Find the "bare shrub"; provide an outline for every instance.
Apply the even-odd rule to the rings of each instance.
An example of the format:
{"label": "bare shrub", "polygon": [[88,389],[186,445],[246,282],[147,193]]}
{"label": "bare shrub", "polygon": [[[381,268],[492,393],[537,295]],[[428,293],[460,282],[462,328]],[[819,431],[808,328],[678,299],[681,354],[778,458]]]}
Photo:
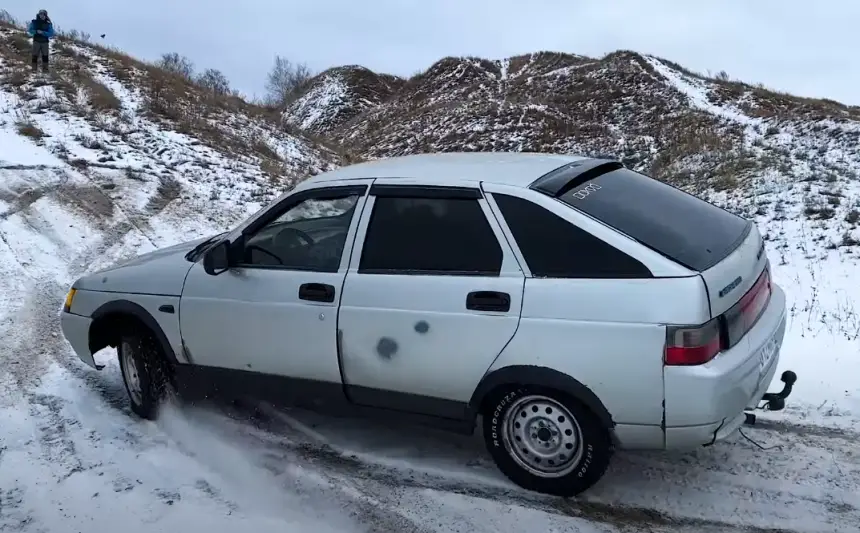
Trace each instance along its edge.
{"label": "bare shrub", "polygon": [[860,241],[853,237],[849,231],[845,231],[842,236],[840,246],[855,246],[860,245]]}
{"label": "bare shrub", "polygon": [[61,37],[74,41],[77,41],[85,43],[89,43],[91,39],[91,34],[87,32],[81,31],[74,29],[67,31],[63,31],[58,29],[57,34]]}
{"label": "bare shrub", "polygon": [[73,139],[78,142],[82,147],[94,150],[104,149],[104,145],[100,140],[93,136],[86,134],[76,134]]}
{"label": "bare shrub", "polygon": [[184,115],[183,103],[189,99],[191,81],[183,75],[171,71],[158,68],[148,68],[144,81],[144,90],[146,97],[146,104],[150,113],[172,120],[180,120]]}
{"label": "bare shrub", "polygon": [[20,27],[21,23],[5,9],[0,9],[0,24],[7,26]]}
{"label": "bare shrub", "polygon": [[291,103],[301,90],[305,88],[313,75],[309,67],[304,63],[294,63],[287,59],[277,55],[274,64],[267,77],[266,88],[266,100],[269,104],[283,107]]}
{"label": "bare shrub", "polygon": [[31,51],[31,42],[25,32],[16,30],[11,35],[7,35],[4,41],[0,46],[0,57],[8,60],[13,64],[22,65],[29,63]]}
{"label": "bare shrub", "polygon": [[186,79],[191,80],[194,74],[194,66],[192,61],[187,57],[175,52],[163,54],[161,58],[156,62],[156,66],[166,71],[179,75]]}
{"label": "bare shrub", "polygon": [[804,202],[804,208],[803,213],[810,219],[827,220],[832,218],[835,214],[835,210],[831,207],[825,204],[819,200],[807,197]]}
{"label": "bare shrub", "polygon": [[220,70],[212,68],[208,68],[196,78],[197,84],[202,88],[206,90],[211,91],[214,96],[223,96],[231,93],[229,81],[225,75]]}

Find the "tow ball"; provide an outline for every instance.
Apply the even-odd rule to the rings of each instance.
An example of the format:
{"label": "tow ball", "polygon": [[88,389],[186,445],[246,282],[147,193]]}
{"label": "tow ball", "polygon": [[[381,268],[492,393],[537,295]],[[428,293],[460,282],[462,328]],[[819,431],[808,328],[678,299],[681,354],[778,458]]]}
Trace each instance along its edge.
{"label": "tow ball", "polygon": [[[761,401],[765,402],[763,406],[758,408],[769,411],[777,411],[782,410],[785,406],[785,399],[791,394],[793,386],[798,378],[793,371],[788,370],[783,372],[780,378],[784,385],[782,391],[775,393],[766,393],[762,396]],[[754,425],[756,421],[756,414],[745,412],[745,425]]]}

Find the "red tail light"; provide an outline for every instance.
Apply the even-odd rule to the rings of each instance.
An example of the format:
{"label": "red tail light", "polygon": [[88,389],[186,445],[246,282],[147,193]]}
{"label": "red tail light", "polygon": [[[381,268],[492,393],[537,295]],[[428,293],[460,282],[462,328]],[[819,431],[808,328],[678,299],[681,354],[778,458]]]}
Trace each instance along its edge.
{"label": "red tail light", "polygon": [[769,300],[771,293],[771,282],[769,274],[769,269],[766,269],[750,290],[739,302],[740,310],[743,320],[744,329],[748,330],[754,325],[762,311],[766,306]]}
{"label": "red tail light", "polygon": [[750,290],[730,309],[724,315],[727,333],[727,348],[734,346],[753,327],[768,304],[771,296],[772,288],[768,265]]}
{"label": "red tail light", "polygon": [[664,359],[667,366],[687,366],[704,364],[716,357],[720,352],[731,348],[753,327],[768,304],[771,296],[772,288],[768,264],[755,283],[734,306],[725,313],[700,326],[668,326],[667,331],[667,339]]}
{"label": "red tail light", "polygon": [[664,360],[666,365],[679,366],[700,365],[712,360],[722,349],[722,345],[719,319],[714,319],[703,325],[695,327],[688,327],[670,326],[667,331],[667,341]]}

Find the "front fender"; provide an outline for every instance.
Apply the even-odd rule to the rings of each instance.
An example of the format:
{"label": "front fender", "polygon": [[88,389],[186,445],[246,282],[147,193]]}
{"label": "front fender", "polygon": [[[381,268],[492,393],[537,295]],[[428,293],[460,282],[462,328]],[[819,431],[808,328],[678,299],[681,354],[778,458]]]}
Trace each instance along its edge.
{"label": "front fender", "polygon": [[128,300],[113,300],[98,307],[92,314],[93,323],[90,327],[89,340],[89,351],[94,354],[106,346],[114,346],[118,343],[121,326],[129,320],[136,321],[151,330],[170,364],[179,364],[176,355],[164,331],[154,317],[142,306]]}

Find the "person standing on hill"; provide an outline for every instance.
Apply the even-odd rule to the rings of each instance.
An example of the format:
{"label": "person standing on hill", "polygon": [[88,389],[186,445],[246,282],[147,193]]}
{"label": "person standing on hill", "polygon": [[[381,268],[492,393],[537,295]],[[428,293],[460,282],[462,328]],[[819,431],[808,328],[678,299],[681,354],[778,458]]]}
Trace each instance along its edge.
{"label": "person standing on hill", "polygon": [[35,19],[30,22],[27,32],[33,38],[32,57],[32,68],[35,72],[38,67],[38,60],[41,55],[42,61],[42,69],[47,73],[49,64],[49,40],[54,37],[54,28],[46,10],[42,9],[38,13]]}

